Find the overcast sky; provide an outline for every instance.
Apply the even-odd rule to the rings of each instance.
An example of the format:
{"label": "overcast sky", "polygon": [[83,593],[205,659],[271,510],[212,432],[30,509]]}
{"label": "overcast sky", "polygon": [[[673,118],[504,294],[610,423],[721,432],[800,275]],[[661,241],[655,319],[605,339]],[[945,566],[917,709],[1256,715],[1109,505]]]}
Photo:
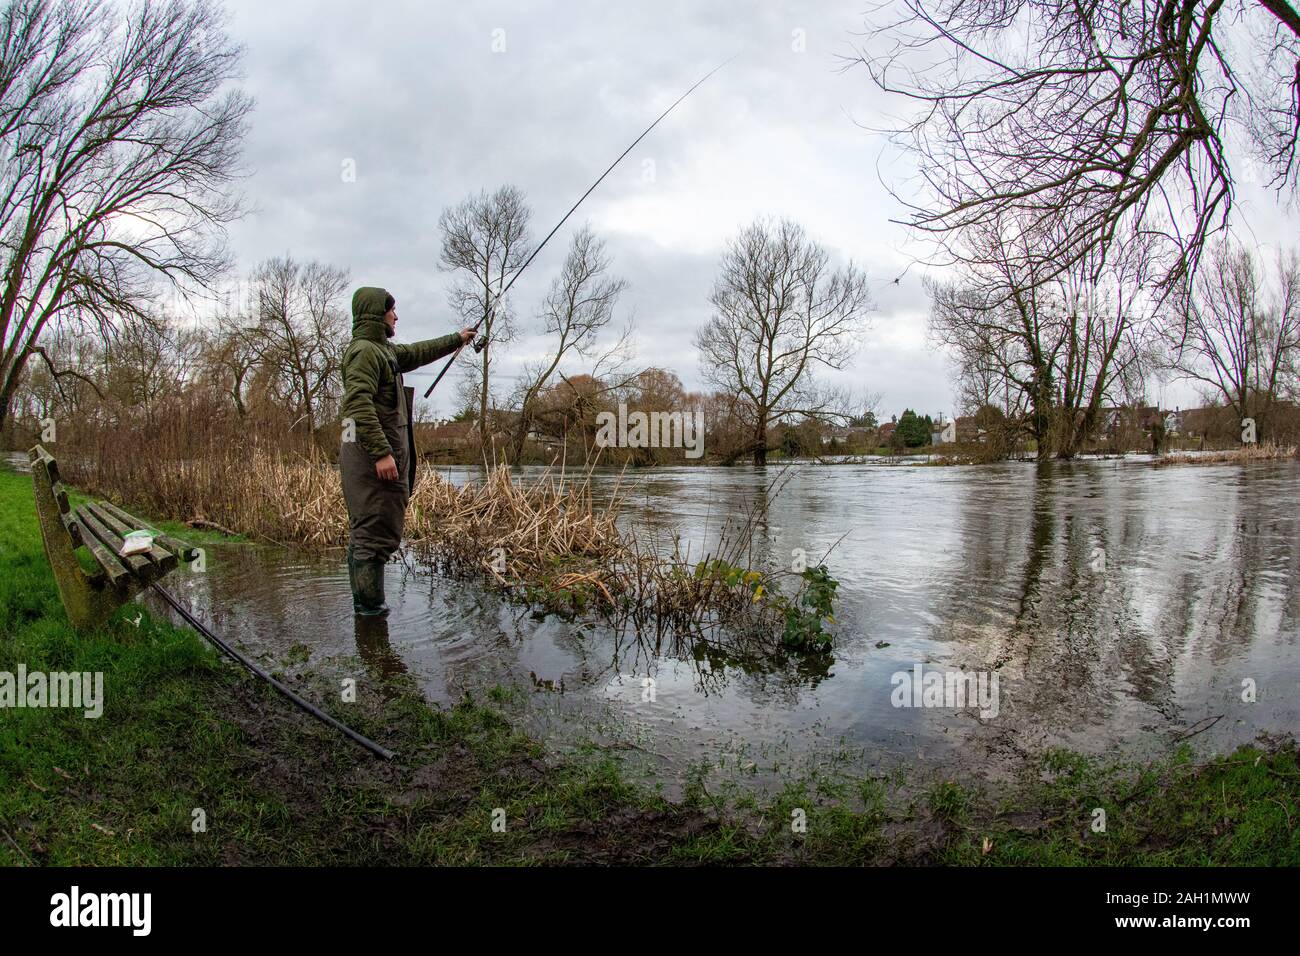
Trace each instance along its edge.
{"label": "overcast sky", "polygon": [[[246,49],[244,87],[257,101],[245,150],[254,212],[232,229],[231,242],[243,271],[274,254],[346,267],[355,285],[383,285],[399,299],[400,341],[442,334],[458,326],[445,300],[449,277],[438,269],[440,211],[472,193],[511,183],[524,191],[533,209],[533,236],[539,240],[638,133],[700,76],[733,54],[739,56],[686,100],[627,157],[549,244],[511,292],[525,332],[576,228],[587,221],[608,243],[615,271],[630,282],[619,309],[637,322],[637,364],[672,369],[690,389],[702,385],[692,335],[710,316],[707,298],[725,241],[759,215],[792,216],[837,259],[866,267],[877,306],[854,363],[833,381],[880,397],[884,419],[909,407],[931,414],[954,412],[949,364],[926,340],[927,301],[914,260],[924,254],[892,220],[904,213],[883,184],[902,189],[909,163],[868,127],[886,126],[891,109],[860,69],[840,71],[864,24],[860,1],[804,3],[662,0],[653,4],[622,2],[281,2],[229,0],[230,32]],[[505,376],[538,353],[539,342],[526,336],[496,354]],[[434,411],[449,414],[454,390],[447,382],[435,394]],[[1149,397],[1186,405],[1191,394],[1175,387]],[[1280,217],[1267,213],[1266,241],[1282,229]],[[408,377],[422,391],[433,373],[424,371]]]}

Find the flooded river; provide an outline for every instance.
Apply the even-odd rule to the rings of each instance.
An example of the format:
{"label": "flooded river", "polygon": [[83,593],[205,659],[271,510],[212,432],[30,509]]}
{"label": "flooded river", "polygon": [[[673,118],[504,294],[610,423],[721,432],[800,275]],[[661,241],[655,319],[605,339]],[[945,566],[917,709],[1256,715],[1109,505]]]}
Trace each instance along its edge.
{"label": "flooded river", "polygon": [[[1261,733],[1300,730],[1300,463],[1163,467],[1130,459],[1056,464],[1008,463],[976,467],[923,467],[880,464],[796,465],[773,487],[779,468],[664,468],[624,475],[625,520],[679,536],[699,555],[729,518],[757,509],[755,561],[766,567],[788,566],[796,548],[825,561],[839,582],[833,660],[821,673],[791,666],[749,670],[580,622],[541,618],[474,585],[389,566],[387,627],[355,631],[342,552],[321,556],[261,546],[219,546],[209,552],[206,572],[176,574],[174,590],[241,646],[287,667],[360,666],[363,680],[405,671],[432,701],[449,702],[505,685],[530,729],[559,747],[585,733],[643,754],[670,780],[700,761],[762,776],[782,764],[832,760],[864,769],[954,766],[996,776],[1049,746],[1149,757],[1187,738],[1201,750],[1226,750]],[[972,706],[897,706],[918,670],[997,675],[996,716]],[[458,483],[478,477],[474,468],[442,471]],[[598,491],[609,494],[619,475],[598,475]]]}

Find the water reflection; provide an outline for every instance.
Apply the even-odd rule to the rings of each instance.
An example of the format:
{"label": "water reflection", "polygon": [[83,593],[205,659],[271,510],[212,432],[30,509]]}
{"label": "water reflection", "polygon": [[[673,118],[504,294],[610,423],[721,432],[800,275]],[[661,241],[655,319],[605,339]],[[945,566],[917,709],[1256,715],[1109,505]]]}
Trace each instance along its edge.
{"label": "water reflection", "polygon": [[389,623],[387,617],[370,617],[355,615],[353,620],[356,651],[372,679],[382,685],[401,675],[405,674],[407,670],[401,655],[395,651],[390,640]]}

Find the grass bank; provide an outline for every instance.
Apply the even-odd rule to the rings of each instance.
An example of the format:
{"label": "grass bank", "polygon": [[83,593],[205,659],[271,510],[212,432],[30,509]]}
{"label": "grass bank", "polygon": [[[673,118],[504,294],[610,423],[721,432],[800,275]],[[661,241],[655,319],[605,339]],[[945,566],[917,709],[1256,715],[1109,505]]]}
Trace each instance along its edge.
{"label": "grass bank", "polygon": [[[894,862],[976,864],[1300,864],[1297,751],[1292,741],[1199,763],[1185,750],[1153,766],[1103,764],[1070,754],[1050,754],[1010,793],[997,795],[934,779],[903,799],[897,778],[794,780],[774,799],[712,794],[697,784],[676,804],[631,784],[620,753],[591,746],[558,758],[515,729],[502,713],[503,690],[449,709],[428,706],[410,686],[360,687],[357,703],[328,709],[401,754],[392,764],[377,761],[295,710],[258,682],[216,657],[196,636],[131,606],[95,634],[77,635],[66,622],[39,540],[28,477],[0,470],[0,671],[103,671],[105,686],[104,716],[92,721],[74,710],[0,709],[0,862],[10,865],[716,863],[874,864]],[[338,700],[337,685],[325,674],[298,689],[316,701]],[[1097,807],[1106,810],[1106,832],[1091,830]]]}

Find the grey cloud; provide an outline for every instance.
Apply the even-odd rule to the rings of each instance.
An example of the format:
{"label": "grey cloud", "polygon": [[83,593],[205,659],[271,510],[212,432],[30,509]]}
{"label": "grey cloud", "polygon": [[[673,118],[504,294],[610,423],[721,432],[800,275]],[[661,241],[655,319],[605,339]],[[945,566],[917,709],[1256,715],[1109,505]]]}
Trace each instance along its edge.
{"label": "grey cloud", "polygon": [[[861,72],[839,73],[836,54],[848,53],[862,22],[860,4],[678,2],[654,3],[273,3],[239,0],[231,4],[231,32],[247,47],[245,88],[257,99],[246,155],[254,173],[245,186],[258,211],[232,230],[232,245],[244,270],[268,255],[289,253],[347,267],[356,283],[384,284],[400,297],[405,339],[441,333],[454,324],[445,305],[446,276],[437,269],[439,212],[472,192],[510,183],[523,189],[534,207],[534,236],[539,238],[644,126],[700,75],[734,53],[741,55],[680,107],[609,177],[515,287],[515,303],[526,327],[576,225],[590,219],[608,240],[618,271],[632,283],[623,305],[639,319],[640,361],[672,368],[690,388],[700,385],[691,336],[708,315],[707,294],[724,240],[757,214],[791,214],[842,257],[870,268],[880,309],[855,366],[842,376],[884,395],[884,408],[950,409],[947,366],[923,339],[925,299],[915,268],[896,286],[891,282],[917,256],[902,228],[888,222],[903,212],[878,181],[877,168],[906,172],[898,157],[853,121],[883,123],[881,99]],[[527,359],[527,335],[499,359],[508,371]],[[655,161],[657,180],[651,187],[640,180],[643,159]],[[493,29],[505,29],[506,53],[492,53]],[[357,182],[342,182],[343,161],[356,161]],[[794,30],[805,30],[806,53],[791,50]],[[446,411],[449,389],[434,406]]]}

